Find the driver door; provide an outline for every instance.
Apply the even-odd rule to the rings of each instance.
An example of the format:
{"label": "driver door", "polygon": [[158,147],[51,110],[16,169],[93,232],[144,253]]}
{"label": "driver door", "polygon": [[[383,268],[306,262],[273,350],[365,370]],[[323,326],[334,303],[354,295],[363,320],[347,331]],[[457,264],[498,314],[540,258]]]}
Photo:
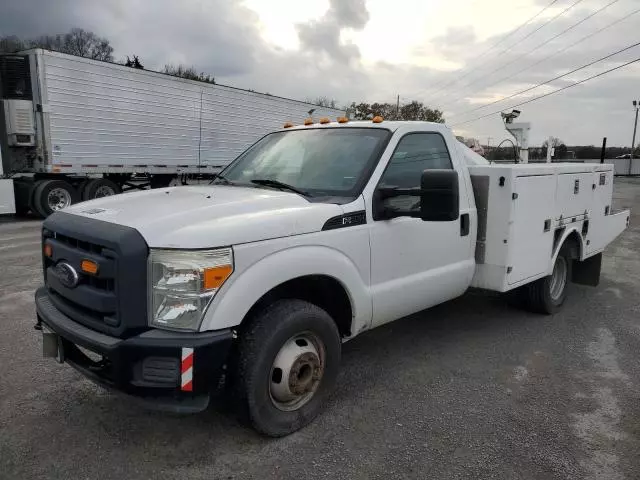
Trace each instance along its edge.
{"label": "driver door", "polygon": [[[460,217],[452,221],[424,221],[420,218],[405,216],[384,220],[374,220],[370,233],[371,257],[371,284],[373,304],[373,327],[419,311],[460,295],[465,291],[471,280],[475,266],[473,254],[474,242],[469,227],[469,205],[465,194],[463,178],[460,174]],[[423,171],[427,169],[455,169],[444,136],[436,132],[416,132],[404,135],[399,141],[377,186],[379,187],[419,188]],[[387,198],[381,206],[410,214],[420,212],[420,197],[416,195]]]}

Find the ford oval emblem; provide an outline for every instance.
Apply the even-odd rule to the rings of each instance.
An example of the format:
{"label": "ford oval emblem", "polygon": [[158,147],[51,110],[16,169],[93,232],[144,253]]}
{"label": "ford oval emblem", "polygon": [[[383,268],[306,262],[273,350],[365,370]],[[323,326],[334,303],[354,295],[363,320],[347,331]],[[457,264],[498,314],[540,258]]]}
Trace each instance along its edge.
{"label": "ford oval emblem", "polygon": [[59,262],[55,267],[55,273],[58,279],[62,285],[70,289],[74,288],[78,285],[79,281],[79,277],[77,272],[70,264],[63,262]]}

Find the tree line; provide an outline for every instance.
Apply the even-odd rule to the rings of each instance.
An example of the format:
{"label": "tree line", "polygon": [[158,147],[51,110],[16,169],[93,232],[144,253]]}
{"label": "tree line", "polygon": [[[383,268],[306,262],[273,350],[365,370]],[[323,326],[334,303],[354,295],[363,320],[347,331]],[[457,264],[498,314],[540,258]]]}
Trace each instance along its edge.
{"label": "tree line", "polygon": [[[356,120],[364,120],[371,119],[375,116],[381,116],[387,120],[402,120],[425,121],[444,123],[443,112],[437,109],[432,109],[417,100],[401,103],[403,104],[381,103],[377,102],[373,103],[362,102],[358,103],[353,102],[340,108],[346,111],[349,117]],[[338,108],[336,101],[325,96],[326,97],[307,98],[307,102],[315,104],[323,107],[334,108]]]}
{"label": "tree line", "polygon": [[[0,53],[12,53],[35,48],[39,48],[97,60],[121,64],[132,68],[145,69],[137,55],[127,56],[125,60],[115,60],[113,54],[114,50],[107,38],[101,37],[93,32],[78,28],[73,28],[67,33],[51,35],[44,35],[32,38],[20,38],[16,36],[0,36]],[[202,72],[198,73],[195,68],[182,65],[166,64],[162,72],[173,76],[211,83],[215,83],[214,76]]]}

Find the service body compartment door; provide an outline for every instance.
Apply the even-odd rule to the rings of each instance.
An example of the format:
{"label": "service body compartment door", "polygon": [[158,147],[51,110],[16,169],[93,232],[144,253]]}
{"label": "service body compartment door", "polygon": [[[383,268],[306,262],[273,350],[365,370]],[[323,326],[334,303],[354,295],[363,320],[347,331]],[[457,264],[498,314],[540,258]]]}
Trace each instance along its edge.
{"label": "service body compartment door", "polygon": [[[611,230],[612,223],[610,223],[608,217],[612,215],[613,175],[613,171],[611,165],[603,165],[594,174],[594,183],[596,186],[593,194],[592,203],[589,209],[589,224],[585,256],[589,256],[604,249],[608,243],[612,241],[620,232],[616,226]],[[615,220],[613,225],[617,225]]]}
{"label": "service body compartment door", "polygon": [[524,176],[516,178],[514,191],[517,195],[514,201],[509,241],[509,257],[508,266],[512,268],[508,276],[508,284],[511,285],[546,272],[548,268],[552,252],[553,238],[552,224],[555,209],[556,179],[555,175],[536,175],[534,176]]}
{"label": "service body compartment door", "polygon": [[556,217],[562,216],[565,218],[583,214],[588,210],[591,205],[593,194],[594,173],[591,172],[587,173],[558,173],[557,181]]}

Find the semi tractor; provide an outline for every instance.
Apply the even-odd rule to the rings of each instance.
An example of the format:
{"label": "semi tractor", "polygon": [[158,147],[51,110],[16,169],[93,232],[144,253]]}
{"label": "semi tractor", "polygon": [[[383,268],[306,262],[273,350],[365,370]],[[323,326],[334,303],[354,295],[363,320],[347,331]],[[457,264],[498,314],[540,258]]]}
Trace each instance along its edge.
{"label": "semi tractor", "polygon": [[304,117],[310,110],[316,116],[340,116],[344,112],[307,103],[216,84],[189,80],[155,72],[38,49],[0,57],[0,214],[31,211],[43,217],[77,202],[120,193],[123,189],[156,188],[210,179],[259,137],[281,126],[287,119]]}
{"label": "semi tractor", "polygon": [[471,287],[509,293],[525,307],[542,314],[553,314],[564,304],[571,283],[598,285],[603,251],[628,225],[630,212],[612,209],[613,166],[604,164],[491,164],[458,141],[445,125],[425,122],[388,122],[378,116],[371,121],[312,119],[268,134],[231,162],[210,185],[160,189],[94,200],[58,211],[44,221],[42,235],[44,284],[35,294],[38,327],[42,332],[44,354],[66,362],[91,379],[150,406],[180,412],[196,412],[204,409],[222,383],[244,418],[262,434],[281,437],[303,427],[317,416],[338,379],[342,344],[371,329],[460,296]]}

